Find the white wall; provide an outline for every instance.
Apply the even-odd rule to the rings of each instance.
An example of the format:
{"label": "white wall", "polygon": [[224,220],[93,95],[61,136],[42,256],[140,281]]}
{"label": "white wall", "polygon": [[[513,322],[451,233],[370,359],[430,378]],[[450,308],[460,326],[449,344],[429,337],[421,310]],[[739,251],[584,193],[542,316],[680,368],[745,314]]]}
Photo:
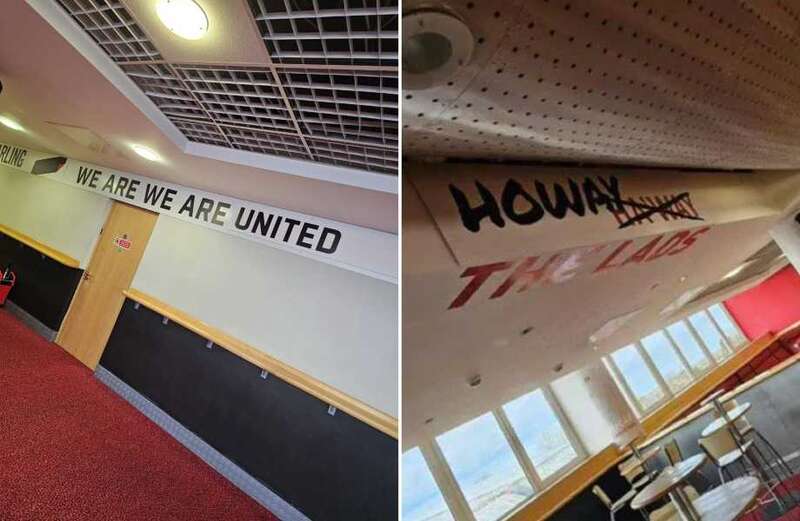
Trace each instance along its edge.
{"label": "white wall", "polygon": [[0,224],[7,226],[80,261],[82,267],[86,267],[91,256],[94,244],[106,219],[111,203],[107,198],[22,172],[0,165]]}
{"label": "white wall", "polygon": [[134,288],[156,297],[302,371],[378,409],[397,417],[397,367],[398,361],[397,286],[253,242],[190,224],[162,215],[159,219],[133,283]]}
{"label": "white wall", "polygon": [[551,389],[590,456],[596,454],[612,444],[625,445],[630,441],[630,437],[640,435],[639,425],[634,413],[627,404],[623,396],[602,363],[597,363],[562,377],[551,383]]}

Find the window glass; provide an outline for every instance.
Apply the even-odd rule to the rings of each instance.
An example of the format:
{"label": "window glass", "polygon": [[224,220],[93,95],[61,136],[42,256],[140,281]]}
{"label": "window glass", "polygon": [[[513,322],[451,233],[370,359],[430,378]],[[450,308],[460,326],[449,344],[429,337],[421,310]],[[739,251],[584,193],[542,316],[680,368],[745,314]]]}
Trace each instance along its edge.
{"label": "window glass", "polygon": [[614,352],[611,356],[620,373],[643,409],[648,410],[663,400],[665,396],[652,373],[639,353],[632,344]]}
{"label": "window glass", "polygon": [[724,359],[728,353],[727,345],[725,340],[716,328],[708,315],[704,310],[689,317],[689,321],[711,353],[715,360],[720,361]]}
{"label": "window glass", "polygon": [[541,479],[545,480],[559,472],[577,459],[578,455],[568,437],[558,417],[546,399],[544,394],[540,389],[507,403],[503,408],[517,436],[520,440]]}
{"label": "window glass", "polygon": [[679,358],[666,334],[662,331],[658,331],[642,339],[641,343],[648,355],[651,359],[670,389],[674,392],[680,391],[692,383],[692,377]]}
{"label": "window glass", "polygon": [[437,437],[437,441],[477,521],[493,521],[500,518],[527,498],[533,495],[533,490],[492,413],[488,413]]}
{"label": "window glass", "polygon": [[684,356],[693,369],[701,373],[707,372],[711,367],[711,362],[700,346],[686,323],[682,321],[666,327],[669,333]]}
{"label": "window glass", "polygon": [[740,346],[747,342],[747,340],[739,330],[736,325],[725,311],[720,304],[715,304],[708,309],[714,320],[727,338],[732,346]]}
{"label": "window glass", "polygon": [[453,521],[454,519],[447,506],[441,493],[438,488],[419,448],[413,448],[402,455],[402,521]]}

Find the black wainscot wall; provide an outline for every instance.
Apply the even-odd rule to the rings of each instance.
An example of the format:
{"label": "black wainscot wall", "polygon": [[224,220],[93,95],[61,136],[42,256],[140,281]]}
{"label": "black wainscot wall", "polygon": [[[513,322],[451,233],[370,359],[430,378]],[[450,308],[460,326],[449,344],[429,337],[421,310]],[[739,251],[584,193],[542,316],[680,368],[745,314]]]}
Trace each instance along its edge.
{"label": "black wainscot wall", "polygon": [[314,521],[382,521],[397,519],[397,441],[341,411],[328,415],[328,404],[271,375],[262,380],[258,367],[219,347],[207,348],[205,339],[170,321],[164,326],[161,316],[143,306],[136,309],[133,301],[127,299],[99,364],[125,382]]}
{"label": "black wainscot wall", "polygon": [[17,281],[9,296],[11,301],[53,331],[58,331],[67,312],[84,270],[66,266],[42,254],[30,247],[0,232],[0,266],[4,267],[11,263],[17,276]]}

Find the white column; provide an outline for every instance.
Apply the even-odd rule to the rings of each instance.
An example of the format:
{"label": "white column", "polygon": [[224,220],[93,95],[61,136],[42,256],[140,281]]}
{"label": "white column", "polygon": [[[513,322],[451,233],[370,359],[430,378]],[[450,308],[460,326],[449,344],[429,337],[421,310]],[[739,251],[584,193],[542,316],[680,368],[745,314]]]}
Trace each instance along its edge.
{"label": "white column", "polygon": [[800,223],[796,220],[796,216],[800,216],[800,213],[790,215],[789,217],[779,222],[770,230],[770,234],[786,256],[787,260],[800,272]]}
{"label": "white column", "polygon": [[593,365],[566,375],[551,384],[552,391],[558,400],[565,415],[569,420],[589,454],[596,454],[612,444],[624,446],[641,434],[641,428],[634,412],[602,362],[602,360]]}

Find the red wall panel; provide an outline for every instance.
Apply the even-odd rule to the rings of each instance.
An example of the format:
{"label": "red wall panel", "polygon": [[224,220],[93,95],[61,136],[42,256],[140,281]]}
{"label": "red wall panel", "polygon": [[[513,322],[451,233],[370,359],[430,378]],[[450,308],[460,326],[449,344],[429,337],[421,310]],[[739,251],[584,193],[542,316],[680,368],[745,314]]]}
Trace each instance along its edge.
{"label": "red wall panel", "polygon": [[748,338],[752,340],[757,338],[768,332],[777,332],[800,320],[800,276],[792,266],[788,266],[760,284],[725,301],[724,305]]}

